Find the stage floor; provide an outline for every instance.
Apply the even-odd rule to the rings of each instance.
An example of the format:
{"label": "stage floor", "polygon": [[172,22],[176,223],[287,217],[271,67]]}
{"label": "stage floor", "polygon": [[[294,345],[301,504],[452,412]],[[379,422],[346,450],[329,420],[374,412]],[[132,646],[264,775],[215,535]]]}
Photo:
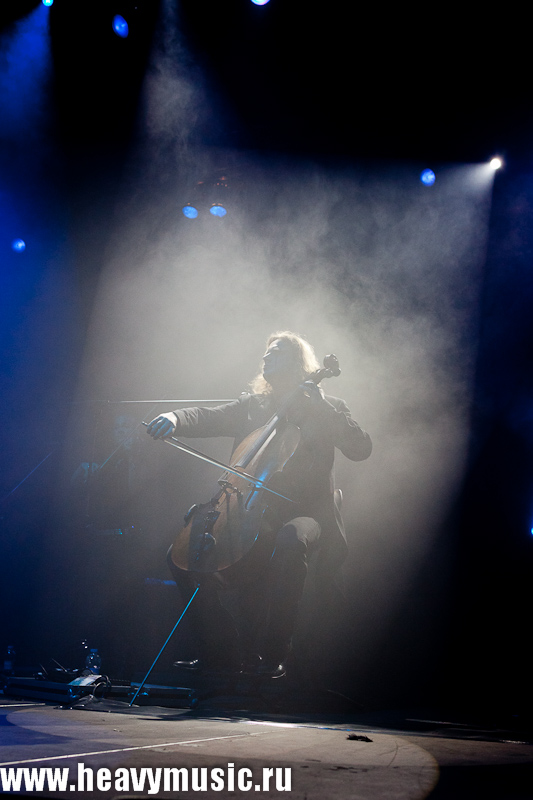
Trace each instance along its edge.
{"label": "stage floor", "polygon": [[[533,797],[533,741],[529,735],[491,727],[479,727],[433,715],[420,716],[420,712],[376,712],[341,718],[337,715],[272,715],[210,709],[178,709],[153,705],[129,709],[125,701],[88,702],[84,708],[65,708],[43,703],[10,699],[0,696],[0,775],[4,783],[2,790],[47,797],[186,797],[194,795],[222,798],[253,794],[266,797],[289,796],[301,800],[314,798],[403,799],[434,798],[520,800]],[[50,775],[59,781],[54,789],[46,784],[29,786],[26,779],[41,780]],[[43,767],[57,771],[45,773]]]}

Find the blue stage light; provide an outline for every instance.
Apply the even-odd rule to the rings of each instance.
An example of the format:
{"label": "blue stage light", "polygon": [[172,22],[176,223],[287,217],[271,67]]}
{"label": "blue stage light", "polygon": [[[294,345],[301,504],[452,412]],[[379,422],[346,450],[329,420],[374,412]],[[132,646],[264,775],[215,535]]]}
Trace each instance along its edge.
{"label": "blue stage light", "polygon": [[210,213],[215,216],[220,217],[224,217],[227,213],[227,211],[224,207],[219,204],[214,204],[210,209]]}
{"label": "blue stage light", "polygon": [[129,33],[129,27],[127,21],[120,15],[116,15],[113,19],[112,27],[114,32],[121,38],[126,38]]}
{"label": "blue stage light", "polygon": [[435,173],[430,169],[424,169],[420,175],[420,180],[424,185],[429,186],[434,185],[436,178]]}
{"label": "blue stage light", "polygon": [[54,1],[55,0],[42,0],[42,4],[45,6],[52,6]]}
{"label": "blue stage light", "polygon": [[12,242],[11,248],[12,246],[13,251],[18,253],[23,252],[26,248],[26,243],[21,239],[15,239]]}
{"label": "blue stage light", "polygon": [[198,210],[194,207],[189,204],[187,204],[183,209],[183,215],[189,219],[194,219],[198,217]]}
{"label": "blue stage light", "polygon": [[252,0],[253,3],[261,6],[266,4],[270,1],[268,0]]}

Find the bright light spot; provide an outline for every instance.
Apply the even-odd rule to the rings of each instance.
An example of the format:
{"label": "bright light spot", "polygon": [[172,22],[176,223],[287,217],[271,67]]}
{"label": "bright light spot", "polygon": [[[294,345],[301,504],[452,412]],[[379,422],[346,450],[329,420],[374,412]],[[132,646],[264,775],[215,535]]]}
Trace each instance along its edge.
{"label": "bright light spot", "polygon": [[214,204],[210,209],[210,213],[215,216],[220,217],[224,217],[227,213],[226,209],[222,206],[218,204]]}
{"label": "bright light spot", "polygon": [[429,186],[434,185],[436,178],[435,173],[430,169],[424,169],[420,175],[420,180],[424,185]]}
{"label": "bright light spot", "polygon": [[264,5],[270,1],[268,0],[252,0],[253,3],[260,6]]}
{"label": "bright light spot", "polygon": [[499,157],[495,157],[491,159],[490,164],[491,168],[496,171],[496,170],[500,169],[503,165],[503,160]]}
{"label": "bright light spot", "polygon": [[184,216],[190,219],[193,219],[198,217],[198,210],[189,204],[188,204],[183,208],[183,212]]}
{"label": "bright light spot", "polygon": [[52,6],[54,1],[55,0],[42,0],[42,4],[45,6]]}
{"label": "bright light spot", "polygon": [[26,247],[26,243],[21,239],[14,239],[11,246],[14,252],[22,252],[24,251]]}
{"label": "bright light spot", "polygon": [[113,19],[112,27],[114,31],[119,37],[124,38],[128,37],[129,29],[128,24],[124,18],[120,15],[116,15]]}

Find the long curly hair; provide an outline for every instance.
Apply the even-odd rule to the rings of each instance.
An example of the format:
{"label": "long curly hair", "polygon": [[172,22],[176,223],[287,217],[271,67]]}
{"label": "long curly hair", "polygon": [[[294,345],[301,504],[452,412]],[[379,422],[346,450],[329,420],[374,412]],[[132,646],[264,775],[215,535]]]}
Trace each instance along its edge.
{"label": "long curly hair", "polygon": [[[266,350],[276,340],[282,340],[287,342],[294,355],[295,364],[300,369],[300,378],[302,382],[308,379],[320,366],[312,346],[304,337],[296,333],[289,331],[278,331],[271,334],[268,338],[266,344]],[[268,394],[272,392],[272,388],[263,376],[262,367],[259,372],[250,383],[249,385],[253,393],[258,394]]]}

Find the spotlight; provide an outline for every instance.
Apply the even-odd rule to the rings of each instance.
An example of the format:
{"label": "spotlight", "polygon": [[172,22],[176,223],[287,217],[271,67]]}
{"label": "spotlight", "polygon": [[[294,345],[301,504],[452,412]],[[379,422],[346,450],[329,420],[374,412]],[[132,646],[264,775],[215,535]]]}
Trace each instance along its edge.
{"label": "spotlight", "polygon": [[18,253],[23,252],[26,248],[26,243],[21,239],[16,239],[12,241],[11,248],[12,246],[13,251]]}
{"label": "spotlight", "polygon": [[490,163],[490,167],[495,171],[503,167],[503,160],[499,157],[496,156],[491,159]]}
{"label": "spotlight", "polygon": [[430,169],[424,169],[420,175],[420,180],[424,185],[429,186],[434,185],[436,178],[435,173]]}
{"label": "spotlight", "polygon": [[42,3],[43,5],[48,7],[53,5],[54,0],[42,0]]}
{"label": "spotlight", "polygon": [[261,6],[266,4],[270,1],[268,0],[252,0],[253,4]]}
{"label": "spotlight", "polygon": [[227,211],[222,205],[218,204],[213,204],[210,209],[210,212],[212,215],[220,218],[225,216],[227,213]]}
{"label": "spotlight", "polygon": [[182,210],[185,217],[189,219],[194,219],[198,217],[198,210],[190,204],[187,204]]}
{"label": "spotlight", "polygon": [[112,24],[113,30],[119,37],[124,38],[128,37],[129,31],[129,27],[127,21],[120,15],[115,15]]}

